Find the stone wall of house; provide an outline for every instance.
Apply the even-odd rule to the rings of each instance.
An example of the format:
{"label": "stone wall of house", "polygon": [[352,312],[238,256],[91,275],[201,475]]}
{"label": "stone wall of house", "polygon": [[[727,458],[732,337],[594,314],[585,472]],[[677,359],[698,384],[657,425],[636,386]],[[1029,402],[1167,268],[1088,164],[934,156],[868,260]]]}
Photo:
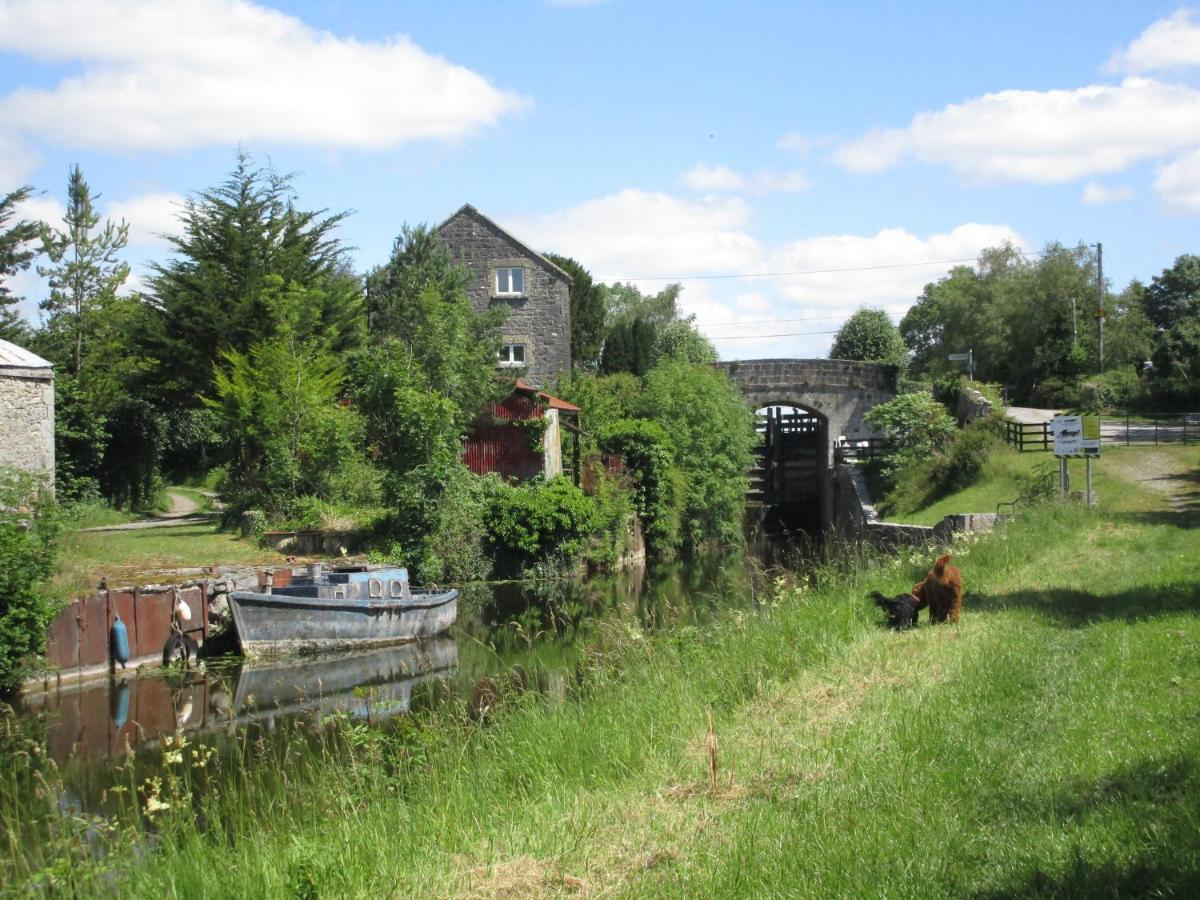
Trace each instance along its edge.
{"label": "stone wall of house", "polygon": [[[480,313],[496,305],[508,306],[509,313],[502,330],[505,343],[520,343],[526,346],[525,379],[541,388],[555,375],[570,369],[570,323],[569,280],[482,215],[466,208],[439,227],[439,233],[455,260],[472,271],[473,277],[470,293],[474,307]],[[524,267],[525,293],[520,297],[495,297],[495,269],[510,266]]]}
{"label": "stone wall of house", "polygon": [[30,369],[0,368],[0,464],[48,475],[53,480],[54,468],[54,385],[52,372],[48,369]]}

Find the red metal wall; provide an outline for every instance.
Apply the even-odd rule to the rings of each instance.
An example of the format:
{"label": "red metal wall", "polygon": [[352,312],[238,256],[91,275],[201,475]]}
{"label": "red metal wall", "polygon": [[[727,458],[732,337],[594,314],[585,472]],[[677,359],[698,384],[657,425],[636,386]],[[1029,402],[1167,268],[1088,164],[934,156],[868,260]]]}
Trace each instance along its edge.
{"label": "red metal wall", "polygon": [[501,402],[490,405],[464,443],[463,461],[473,473],[482,475],[494,472],[506,477],[528,479],[538,477],[543,471],[543,456],[530,448],[529,432],[522,427],[508,423],[540,418],[544,415],[544,409],[532,400],[520,395],[510,395]]}

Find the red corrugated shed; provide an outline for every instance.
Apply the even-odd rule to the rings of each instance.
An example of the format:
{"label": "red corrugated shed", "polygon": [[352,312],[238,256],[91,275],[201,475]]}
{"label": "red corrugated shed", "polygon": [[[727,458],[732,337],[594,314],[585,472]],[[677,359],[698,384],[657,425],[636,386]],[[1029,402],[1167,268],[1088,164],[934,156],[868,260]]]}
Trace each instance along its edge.
{"label": "red corrugated shed", "polygon": [[523,393],[514,392],[499,403],[489,405],[464,443],[463,461],[473,473],[482,475],[495,472],[503,476],[521,479],[533,478],[541,474],[543,467],[543,456],[531,449],[528,429],[510,423],[540,418],[544,415],[545,408]]}

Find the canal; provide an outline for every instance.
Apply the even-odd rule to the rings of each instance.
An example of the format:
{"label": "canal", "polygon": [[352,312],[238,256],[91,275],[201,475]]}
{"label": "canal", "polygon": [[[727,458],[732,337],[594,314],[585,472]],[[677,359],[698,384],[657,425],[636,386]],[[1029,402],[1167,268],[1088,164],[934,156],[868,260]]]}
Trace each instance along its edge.
{"label": "canal", "polygon": [[[4,724],[11,754],[44,754],[58,775],[53,802],[60,812],[113,820],[132,807],[118,795],[160,778],[181,738],[192,750],[207,746],[215,756],[238,755],[237,778],[253,777],[253,766],[276,770],[299,726],[314,734],[348,725],[378,730],[435,727],[439,720],[483,722],[516,696],[535,691],[550,703],[571,701],[581,662],[616,628],[628,634],[704,628],[718,613],[732,608],[755,613],[769,578],[760,562],[748,555],[738,555],[643,567],[583,579],[477,584],[463,587],[458,622],[448,634],[431,641],[354,653],[248,662],[234,654],[210,656],[191,669],[146,668],[74,686],[28,694]],[[45,784],[9,771],[7,796],[0,803],[11,830],[14,817],[44,804]],[[21,790],[39,797],[12,796]],[[223,789],[215,773],[214,789]]]}

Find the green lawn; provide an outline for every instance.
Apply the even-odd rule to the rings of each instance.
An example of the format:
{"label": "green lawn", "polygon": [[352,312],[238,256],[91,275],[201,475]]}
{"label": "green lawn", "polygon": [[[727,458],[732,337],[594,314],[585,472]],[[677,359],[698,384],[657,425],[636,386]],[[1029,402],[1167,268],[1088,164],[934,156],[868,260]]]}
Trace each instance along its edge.
{"label": "green lawn", "polygon": [[286,557],[274,551],[262,549],[232,533],[219,531],[215,524],[206,523],[139,530],[95,532],[68,531],[60,543],[60,569],[50,586],[54,595],[66,599],[88,591],[104,576],[112,586],[170,581],[156,570],[196,566],[283,563]]}

